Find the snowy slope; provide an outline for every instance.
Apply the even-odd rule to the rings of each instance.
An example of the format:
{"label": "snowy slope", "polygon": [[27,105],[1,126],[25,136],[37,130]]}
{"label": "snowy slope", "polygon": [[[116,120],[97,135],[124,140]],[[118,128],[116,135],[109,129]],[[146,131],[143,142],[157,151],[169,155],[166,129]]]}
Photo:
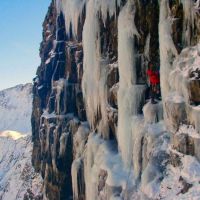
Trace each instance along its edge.
{"label": "snowy slope", "polygon": [[31,120],[32,104],[32,84],[27,84],[25,85],[20,85],[1,91],[0,92],[0,121],[1,119],[0,126],[0,131],[9,130],[13,130],[18,131],[22,133],[30,133],[31,131]]}
{"label": "snowy slope", "polygon": [[42,181],[40,176],[34,172],[31,162],[32,143],[31,142],[31,122],[32,100],[32,84],[27,84],[25,85],[19,85],[15,87],[0,91],[0,200],[22,200],[25,196],[28,199],[33,199],[40,198],[42,187]]}
{"label": "snowy slope", "polygon": [[[24,199],[24,195],[29,196],[35,197],[40,195],[42,187],[41,182],[41,177],[35,173],[32,167],[31,160],[31,153],[32,149],[31,140],[30,136],[23,136],[22,134],[20,138],[20,133],[10,132],[9,137],[1,136],[0,134],[0,200],[19,200]],[[15,139],[17,134],[17,139]]]}

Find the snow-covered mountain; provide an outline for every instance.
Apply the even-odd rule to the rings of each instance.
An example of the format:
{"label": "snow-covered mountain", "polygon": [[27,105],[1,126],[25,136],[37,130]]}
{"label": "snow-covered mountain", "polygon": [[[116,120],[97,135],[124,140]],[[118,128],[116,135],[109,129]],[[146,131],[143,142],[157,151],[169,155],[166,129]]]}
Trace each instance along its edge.
{"label": "snow-covered mountain", "polygon": [[39,200],[41,193],[41,177],[36,173],[34,171],[32,167],[31,160],[32,145],[31,144],[31,137],[29,136],[20,135],[20,133],[17,133],[13,131],[11,132],[7,132],[7,138],[4,131],[4,136],[0,135],[0,200],[19,200],[24,199],[25,195],[29,199],[35,199],[37,196]]}
{"label": "snow-covered mountain", "polygon": [[31,163],[31,158],[32,146],[30,132],[31,134],[31,123],[32,97],[32,84],[27,84],[25,85],[20,85],[1,91],[0,92],[0,159],[0,200],[10,200],[33,199],[40,199],[41,191],[42,187],[41,182],[41,177],[36,173],[35,173]]}
{"label": "snow-covered mountain", "polygon": [[0,123],[0,131],[11,130],[20,131],[18,132],[25,133],[30,133],[31,131],[31,117],[30,119],[32,108],[32,84],[27,83],[29,84],[22,85],[18,85],[14,87],[1,91],[0,92],[0,118],[1,122]]}

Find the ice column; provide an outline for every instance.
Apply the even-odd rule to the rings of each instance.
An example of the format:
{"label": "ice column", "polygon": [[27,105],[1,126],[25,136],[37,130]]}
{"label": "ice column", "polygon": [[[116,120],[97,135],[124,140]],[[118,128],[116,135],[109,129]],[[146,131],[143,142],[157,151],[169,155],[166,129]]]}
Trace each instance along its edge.
{"label": "ice column", "polygon": [[170,90],[169,79],[169,75],[172,69],[172,64],[174,57],[178,55],[177,51],[174,44],[171,33],[172,20],[170,17],[169,9],[168,0],[161,0],[160,7],[160,14],[159,29],[159,33],[160,53],[160,73],[161,87],[161,91],[163,99],[167,96]]}
{"label": "ice column", "polygon": [[133,155],[133,146],[135,138],[134,137],[136,134],[133,132],[137,129],[135,126],[133,117],[138,114],[138,109],[140,105],[144,90],[144,85],[136,85],[136,76],[135,47],[134,49],[135,36],[139,37],[139,34],[137,30],[134,22],[135,16],[135,0],[129,0],[126,4],[121,11],[119,15],[118,22],[118,52],[119,72],[120,78],[119,82],[118,103],[118,111],[119,115],[118,122],[118,132],[117,134],[119,147],[120,153],[121,151],[123,161],[126,167],[130,167],[133,163],[132,157]]}
{"label": "ice column", "polygon": [[87,12],[84,26],[83,31],[83,39],[84,61],[84,65],[83,63],[84,70],[82,82],[83,95],[85,100],[87,115],[87,117],[91,127],[94,128],[97,124],[97,117],[103,119],[99,123],[100,128],[102,133],[106,135],[107,119],[106,107],[107,105],[107,87],[106,87],[108,63],[107,59],[102,57],[100,53],[100,31],[98,19],[97,14],[94,9],[96,4],[94,0],[90,0],[87,4],[87,9],[86,7]]}

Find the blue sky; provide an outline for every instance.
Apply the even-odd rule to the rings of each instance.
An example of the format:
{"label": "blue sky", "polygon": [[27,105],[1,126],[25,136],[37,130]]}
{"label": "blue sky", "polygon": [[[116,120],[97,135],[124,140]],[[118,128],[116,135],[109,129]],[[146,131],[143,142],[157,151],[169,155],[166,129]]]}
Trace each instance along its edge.
{"label": "blue sky", "polygon": [[0,90],[6,88],[14,86],[23,83],[32,82],[32,79],[35,75],[36,70],[40,63],[39,52],[39,46],[42,39],[42,24],[49,5],[50,5],[50,0],[0,0]]}

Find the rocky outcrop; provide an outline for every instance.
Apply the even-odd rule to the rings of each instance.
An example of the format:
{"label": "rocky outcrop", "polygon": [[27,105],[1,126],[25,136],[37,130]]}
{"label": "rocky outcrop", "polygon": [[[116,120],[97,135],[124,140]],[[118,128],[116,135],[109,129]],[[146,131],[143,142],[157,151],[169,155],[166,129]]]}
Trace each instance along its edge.
{"label": "rocky outcrop", "polygon": [[[44,198],[52,200],[63,199],[73,199],[77,200],[92,199],[130,199],[147,197],[151,199],[157,198],[153,191],[154,186],[158,188],[165,176],[168,163],[179,163],[176,154],[172,154],[167,150],[171,133],[173,148],[181,153],[199,157],[198,144],[197,138],[179,130],[181,125],[193,125],[194,131],[199,131],[198,108],[194,106],[199,103],[199,68],[191,67],[195,62],[198,52],[192,47],[178,55],[186,45],[196,44],[198,39],[198,18],[194,16],[192,23],[184,4],[178,1],[163,0],[159,3],[158,1],[112,0],[108,2],[92,0],[71,2],[58,0],[51,3],[43,25],[43,39],[40,50],[41,64],[37,71],[37,76],[34,80],[34,94],[32,120],[33,146],[32,162],[36,170],[41,172],[44,182]],[[150,60],[156,68],[160,67],[162,100],[153,105],[149,101],[146,72]],[[189,65],[191,69],[187,77],[181,72]],[[191,187],[182,180],[186,192]],[[187,60],[182,59],[187,56]]]}
{"label": "rocky outcrop", "polygon": [[[198,94],[200,89],[198,86],[199,77],[198,74],[198,65],[199,61],[198,50],[197,46],[193,47],[184,49],[174,63],[174,69],[171,73],[172,87],[172,93],[165,99],[166,119],[168,125],[168,129],[172,134],[172,143],[174,148],[179,152],[188,155],[194,156],[199,160],[199,111]],[[183,56],[185,60],[183,63]]]}

